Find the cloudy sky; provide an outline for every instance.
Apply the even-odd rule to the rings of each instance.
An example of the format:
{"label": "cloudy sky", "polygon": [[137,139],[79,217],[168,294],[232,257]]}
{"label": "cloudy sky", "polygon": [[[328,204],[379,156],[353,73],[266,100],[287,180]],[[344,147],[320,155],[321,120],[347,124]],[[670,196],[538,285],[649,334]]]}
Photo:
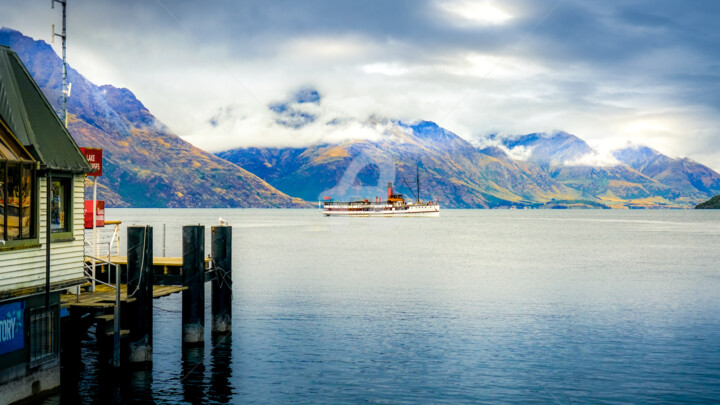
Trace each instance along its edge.
{"label": "cloudy sky", "polygon": [[[720,0],[639,0],[596,1],[572,0],[425,0],[306,1],[68,0],[68,62],[93,82],[129,88],[162,121],[183,138],[212,152],[238,146],[298,146],[335,136],[371,136],[363,125],[346,124],[341,135],[328,132],[326,121],[362,122],[371,116],[405,120],[431,120],[475,143],[492,133],[509,134],[563,130],[577,135],[602,150],[634,143],[647,145],[671,156],[688,156],[720,171]],[[60,24],[60,8],[50,9],[49,0],[0,0],[0,24],[49,42],[51,23]],[[307,113],[321,118],[298,130],[277,123],[269,106],[282,102],[303,89],[316,89],[321,96],[319,103],[304,103]]]}

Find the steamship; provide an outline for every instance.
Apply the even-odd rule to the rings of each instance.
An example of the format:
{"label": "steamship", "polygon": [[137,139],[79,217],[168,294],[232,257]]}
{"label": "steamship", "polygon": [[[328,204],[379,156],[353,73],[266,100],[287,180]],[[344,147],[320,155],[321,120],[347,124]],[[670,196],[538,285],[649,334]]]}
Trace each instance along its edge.
{"label": "steamship", "polygon": [[379,196],[372,202],[367,199],[358,201],[346,202],[340,202],[328,201],[329,197],[325,197],[327,200],[322,202],[321,207],[325,216],[356,216],[360,217],[369,216],[399,216],[438,217],[440,212],[439,203],[431,201],[423,202],[420,197],[419,175],[418,177],[416,201],[407,201],[403,195],[394,193],[392,183],[388,183],[387,190],[387,198],[384,202]]}

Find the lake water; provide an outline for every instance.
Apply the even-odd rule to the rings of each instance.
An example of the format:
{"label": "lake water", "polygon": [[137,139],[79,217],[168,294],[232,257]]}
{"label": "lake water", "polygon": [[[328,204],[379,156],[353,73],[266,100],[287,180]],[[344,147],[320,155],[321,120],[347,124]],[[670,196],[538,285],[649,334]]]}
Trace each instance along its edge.
{"label": "lake water", "polygon": [[181,226],[191,224],[207,224],[206,239],[220,216],[233,225],[233,332],[230,337],[212,339],[207,316],[205,349],[181,350],[180,293],[154,301],[154,362],[149,370],[126,371],[115,377],[95,364],[92,342],[84,344],[85,371],[65,377],[63,392],[47,403],[145,403],[499,403],[699,403],[720,402],[720,211],[443,210],[440,218],[325,218],[315,210],[263,210],[107,209],[106,218],[122,220],[124,225],[153,225],[156,255],[162,255],[162,224],[166,224],[167,256],[181,256]]}

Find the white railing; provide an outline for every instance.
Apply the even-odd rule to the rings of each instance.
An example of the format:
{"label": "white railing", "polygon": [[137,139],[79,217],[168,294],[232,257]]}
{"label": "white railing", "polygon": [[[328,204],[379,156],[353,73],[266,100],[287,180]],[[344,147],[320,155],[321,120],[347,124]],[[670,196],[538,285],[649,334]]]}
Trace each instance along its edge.
{"label": "white railing", "polygon": [[96,270],[100,262],[111,263],[111,255],[120,256],[119,227],[122,221],[105,221],[105,226],[92,229],[86,229],[84,238],[85,274],[92,284],[92,290],[93,292],[97,281],[103,284],[108,284],[110,280],[106,283],[101,281],[97,278]]}
{"label": "white railing", "polygon": [[[86,256],[86,260],[84,264],[84,274],[86,278],[90,280],[94,279],[96,283],[102,284],[112,288],[117,288],[117,283],[113,283],[113,282],[110,278],[112,274],[111,267],[116,272],[120,271],[120,267],[118,264],[110,262],[105,259],[88,256]],[[94,264],[98,267],[107,267],[107,280],[105,281],[93,276],[93,263],[92,259],[94,259]]]}
{"label": "white railing", "polygon": [[97,235],[97,250],[95,247],[93,229],[85,229],[85,247],[84,251],[86,256],[104,257],[113,256],[120,256],[119,229],[120,221],[105,221],[106,226],[95,228]]}

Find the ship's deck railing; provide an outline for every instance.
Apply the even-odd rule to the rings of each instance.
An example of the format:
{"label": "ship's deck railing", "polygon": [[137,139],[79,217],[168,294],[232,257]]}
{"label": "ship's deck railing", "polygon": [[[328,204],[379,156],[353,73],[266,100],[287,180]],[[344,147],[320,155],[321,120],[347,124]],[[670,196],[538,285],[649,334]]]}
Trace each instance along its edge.
{"label": "ship's deck railing", "polygon": [[[323,208],[338,208],[342,207],[363,208],[390,208],[398,206],[392,203],[384,202],[366,202],[362,201],[344,202],[337,202],[327,201],[323,203]],[[415,202],[410,202],[405,205],[411,206],[433,206],[438,204],[434,202],[431,201],[427,202],[423,202],[419,204]],[[399,204],[404,205],[406,204]]]}
{"label": "ship's deck railing", "polygon": [[344,205],[389,205],[385,202],[380,203],[376,202],[355,201],[347,202],[326,201],[322,203],[326,206],[329,205],[333,206]]}

